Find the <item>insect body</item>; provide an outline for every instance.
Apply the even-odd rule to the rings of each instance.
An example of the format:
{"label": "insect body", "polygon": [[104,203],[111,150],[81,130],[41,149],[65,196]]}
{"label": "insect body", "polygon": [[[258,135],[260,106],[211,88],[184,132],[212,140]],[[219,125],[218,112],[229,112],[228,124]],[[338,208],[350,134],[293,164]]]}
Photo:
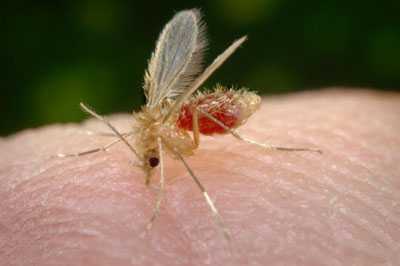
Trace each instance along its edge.
{"label": "insect body", "polygon": [[199,117],[193,117],[193,113],[201,111],[209,114],[229,128],[234,129],[246,122],[250,115],[251,115],[260,107],[261,99],[256,93],[241,89],[237,91],[231,89],[227,90],[221,86],[217,86],[214,91],[203,93],[199,93],[188,102],[182,105],[181,111],[176,125],[180,128],[193,131],[193,119],[198,119],[198,130],[201,134],[208,135],[229,133],[226,129],[213,121],[202,113],[196,115]]}
{"label": "insect body", "polygon": [[75,154],[59,154],[60,157],[71,156],[78,156],[106,150],[116,143],[122,142],[133,152],[140,162],[140,167],[145,171],[145,181],[148,185],[154,170],[159,167],[160,171],[160,187],[153,215],[150,222],[149,227],[158,215],[164,189],[165,178],[163,157],[166,152],[182,162],[201,191],[212,212],[227,238],[229,234],[213,202],[196,175],[183,158],[192,155],[200,143],[200,134],[210,135],[215,134],[231,134],[238,139],[269,150],[302,151],[316,151],[318,150],[277,147],[257,142],[246,138],[237,133],[235,129],[244,123],[258,108],[260,104],[260,97],[256,94],[243,89],[237,91],[218,86],[214,90],[193,95],[196,91],[208,78],[247,38],[243,37],[235,41],[206,68],[202,68],[203,51],[207,43],[204,34],[204,24],[200,19],[200,14],[197,9],[180,11],[166,25],[161,33],[157,42],[155,51],[152,55],[145,75],[144,90],[147,100],[146,105],[142,107],[140,111],[133,114],[134,120],[132,131],[124,134],[115,129],[107,120],[85,105],[81,103],[83,110],[102,121],[110,128],[117,139],[105,146]]}

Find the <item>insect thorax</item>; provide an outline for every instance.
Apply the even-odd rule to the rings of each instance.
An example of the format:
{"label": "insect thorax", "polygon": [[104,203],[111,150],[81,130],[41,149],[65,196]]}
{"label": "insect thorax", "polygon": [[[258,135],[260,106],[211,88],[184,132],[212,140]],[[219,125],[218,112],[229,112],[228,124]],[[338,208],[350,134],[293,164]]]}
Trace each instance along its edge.
{"label": "insect thorax", "polygon": [[166,147],[165,148],[168,152],[168,149],[173,148],[182,155],[192,155],[194,147],[191,137],[188,132],[177,127],[176,126],[176,121],[177,117],[173,117],[169,120],[163,123],[162,122],[164,108],[156,107],[149,108],[151,107],[144,106],[140,112],[134,113],[135,123],[133,127],[135,134],[135,147],[145,163],[152,157],[158,157],[158,144],[157,139],[161,138]]}

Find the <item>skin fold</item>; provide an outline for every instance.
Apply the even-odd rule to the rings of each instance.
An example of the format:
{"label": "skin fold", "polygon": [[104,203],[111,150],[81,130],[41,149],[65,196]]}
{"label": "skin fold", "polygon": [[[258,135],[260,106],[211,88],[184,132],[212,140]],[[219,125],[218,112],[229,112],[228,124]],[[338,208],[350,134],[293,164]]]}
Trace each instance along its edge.
{"label": "skin fold", "polygon": [[[75,158],[52,158],[54,154],[77,152],[106,144],[114,138],[87,134],[85,130],[105,132],[107,127],[93,119],[77,124],[52,125],[23,131],[0,140],[0,265],[308,265],[400,265],[400,93],[366,90],[331,88],[324,90],[264,98],[262,106],[238,132],[257,141],[281,146],[319,148],[324,153],[268,151],[239,141],[230,136],[202,137],[199,149],[187,161],[209,192],[232,235],[230,243],[225,240],[200,192],[180,162],[170,157],[165,160],[167,184],[160,214],[150,231],[146,231],[146,225],[151,216],[157,193],[159,170],[155,171],[150,187],[144,186],[144,175],[136,165],[136,159],[123,144],[116,145],[108,151]],[[129,131],[132,121],[130,115],[113,115],[108,118],[123,132]]]}

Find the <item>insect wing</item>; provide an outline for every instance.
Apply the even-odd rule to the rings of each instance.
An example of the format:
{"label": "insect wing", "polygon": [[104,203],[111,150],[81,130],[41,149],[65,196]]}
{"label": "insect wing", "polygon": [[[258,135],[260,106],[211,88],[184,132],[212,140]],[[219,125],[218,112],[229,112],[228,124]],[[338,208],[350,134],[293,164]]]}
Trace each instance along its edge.
{"label": "insect wing", "polygon": [[198,77],[196,79],[192,84],[190,88],[188,89],[177,99],[163,119],[164,122],[168,120],[168,118],[178,110],[184,101],[186,101],[212,74],[212,73],[218,69],[236,50],[243,42],[247,40],[247,36],[243,36],[235,41],[221,54],[213,61],[211,65],[208,66],[202,74]]}
{"label": "insect wing", "polygon": [[203,51],[207,44],[204,35],[205,27],[201,20],[199,11],[195,9],[182,11],[176,14],[169,23],[165,26],[158,39],[155,51],[152,55],[145,75],[144,90],[147,100],[147,106],[153,107],[161,103],[164,98],[173,98],[183,93],[193,82],[198,75],[202,70]]}

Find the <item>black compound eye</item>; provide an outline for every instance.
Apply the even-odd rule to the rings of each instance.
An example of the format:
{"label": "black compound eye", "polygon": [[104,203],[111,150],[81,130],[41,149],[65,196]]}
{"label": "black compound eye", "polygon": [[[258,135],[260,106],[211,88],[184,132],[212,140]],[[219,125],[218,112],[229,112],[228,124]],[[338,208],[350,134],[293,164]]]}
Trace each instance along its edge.
{"label": "black compound eye", "polygon": [[159,158],[155,157],[150,157],[148,161],[150,166],[154,168],[154,167],[158,166],[159,162]]}

